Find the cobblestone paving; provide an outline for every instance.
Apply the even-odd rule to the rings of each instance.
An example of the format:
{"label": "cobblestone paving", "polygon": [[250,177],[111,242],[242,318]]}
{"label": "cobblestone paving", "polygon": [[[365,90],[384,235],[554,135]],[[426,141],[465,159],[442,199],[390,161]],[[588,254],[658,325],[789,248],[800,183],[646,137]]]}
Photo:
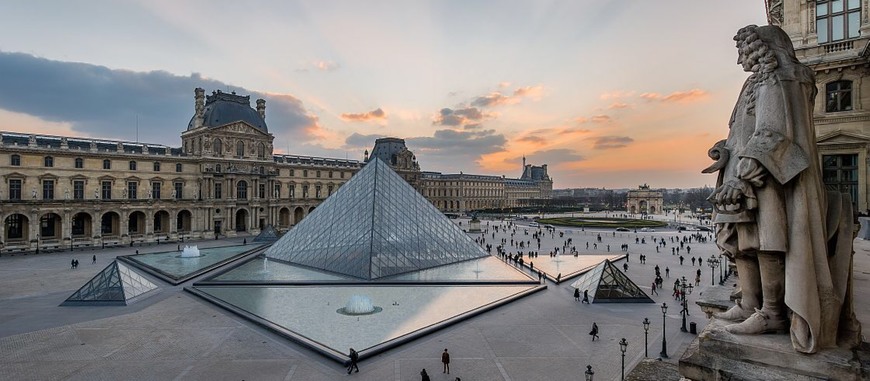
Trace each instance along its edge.
{"label": "cobblestone paving", "polygon": [[[622,362],[618,342],[623,336],[630,343],[624,358],[627,370],[644,357],[642,319],[647,316],[652,323],[649,333],[649,355],[656,358],[661,350],[662,330],[661,302],[668,302],[667,327],[668,361],[675,361],[695,335],[680,332],[679,308],[669,292],[675,278],[682,276],[693,279],[698,268],[702,270],[702,283],[690,297],[690,322],[697,322],[699,331],[707,320],[693,302],[710,284],[710,267],[691,266],[688,254],[682,267],[669,250],[656,254],[654,244],[635,245],[635,233],[614,234],[602,231],[602,240],[617,254],[622,243],[628,243],[631,260],[628,276],[648,293],[655,265],[671,268],[670,279],[665,279],[665,290],[653,298],[657,304],[603,304],[583,305],[573,300],[569,281],[557,286],[548,282],[549,289],[453,326],[360,363],[361,372],[348,376],[343,367],[284,339],[155,279],[162,289],[159,294],[128,307],[56,307],[62,301],[97,272],[114,256],[130,254],[135,250],[151,252],[164,251],[172,245],[7,257],[0,258],[0,379],[31,380],[329,380],[343,379],[376,380],[417,380],[421,369],[425,368],[433,380],[547,380],[580,380],[587,364],[593,365],[596,380],[618,379]],[[856,299],[861,300],[870,293],[870,244],[856,240]],[[714,244],[691,244],[693,255],[705,258],[716,252]],[[441,373],[440,354],[447,347],[451,355],[451,375]],[[662,230],[652,233],[638,233],[638,237],[668,237],[687,234]],[[593,238],[597,231],[573,232],[577,249],[586,246],[579,236]],[[592,342],[588,333],[593,321],[599,325],[601,339]],[[870,309],[865,303],[857,306],[859,320],[868,321]],[[78,270],[69,270],[69,261],[76,256],[82,263]],[[637,254],[648,254],[647,265],[639,264]],[[557,235],[541,247],[551,247],[559,244]],[[223,240],[198,243],[203,246],[231,243]],[[95,253],[99,259],[96,266],[85,260]],[[606,254],[606,249],[590,252]]]}

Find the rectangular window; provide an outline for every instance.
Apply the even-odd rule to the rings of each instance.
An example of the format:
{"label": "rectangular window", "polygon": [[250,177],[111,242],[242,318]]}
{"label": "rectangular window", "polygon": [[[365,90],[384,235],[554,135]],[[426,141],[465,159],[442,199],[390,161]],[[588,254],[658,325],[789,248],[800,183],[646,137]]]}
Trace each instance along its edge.
{"label": "rectangular window", "polygon": [[852,81],[837,81],[826,84],[825,88],[826,92],[826,112],[835,112],[848,111],[852,110]]}
{"label": "rectangular window", "polygon": [[11,156],[11,163],[9,163],[13,166],[20,166],[21,164],[21,160],[20,155],[19,155],[16,154]]}
{"label": "rectangular window", "polygon": [[128,182],[127,185],[127,194],[128,192],[127,198],[132,200],[137,199],[138,183],[136,182]]}
{"label": "rectangular window", "polygon": [[333,178],[333,171],[329,171],[328,174],[328,176],[329,178]]}
{"label": "rectangular window", "polygon": [[177,172],[182,172],[182,164],[178,163],[177,165],[176,163],[175,170]]}
{"label": "rectangular window", "polygon": [[45,157],[44,158],[44,167],[53,167],[53,157],[49,156]]}
{"label": "rectangular window", "polygon": [[214,186],[214,198],[217,199],[222,199],[222,183],[215,183]]}
{"label": "rectangular window", "polygon": [[289,172],[289,176],[295,176],[295,171],[292,169],[290,169]]}
{"label": "rectangular window", "polygon": [[823,168],[823,182],[827,185],[832,186],[843,192],[848,193],[851,197],[853,205],[857,204],[858,196],[858,154],[845,154],[843,155],[823,155],[822,160]]}
{"label": "rectangular window", "polygon": [[154,162],[153,165],[153,171],[158,172],[161,170],[161,166],[160,162]]}
{"label": "rectangular window", "polygon": [[157,200],[161,199],[161,193],[162,183],[158,182],[153,182],[152,185],[152,198]]}
{"label": "rectangular window", "polygon": [[816,29],[818,41],[820,44],[840,41],[849,38],[855,38],[859,37],[860,20],[861,9],[859,0],[816,0]]}
{"label": "rectangular window", "polygon": [[138,170],[137,169],[137,162],[135,161],[130,161],[129,164],[129,170],[134,171]]}
{"label": "rectangular window", "polygon": [[316,171],[316,177],[319,178],[321,177],[321,171],[317,170],[319,171]]}
{"label": "rectangular window", "polygon": [[54,180],[43,180],[43,200],[53,200],[54,198],[54,184],[55,186]]}
{"label": "rectangular window", "polygon": [[185,185],[181,182],[177,182],[175,183],[174,184],[175,194],[175,198],[180,200],[184,197],[182,197],[183,191],[183,185]]}
{"label": "rectangular window", "polygon": [[77,180],[73,182],[73,198],[76,200],[83,200],[84,198],[84,188],[85,182],[82,180]]}
{"label": "rectangular window", "polygon": [[308,170],[303,170],[303,177],[306,177],[307,179],[308,175]]}
{"label": "rectangular window", "polygon": [[74,163],[74,167],[77,169],[82,169],[83,167],[83,159],[81,158],[75,158]]}
{"label": "rectangular window", "polygon": [[265,198],[265,184],[259,184],[258,189],[258,197],[262,199]]}
{"label": "rectangular window", "polygon": [[21,200],[22,180],[18,179],[10,179],[9,182],[9,200]]}
{"label": "rectangular window", "polygon": [[103,181],[101,184],[101,199],[105,200],[109,200],[112,199],[112,181]]}
{"label": "rectangular window", "polygon": [[103,169],[106,170],[111,169],[111,161],[107,159],[105,160],[103,160]]}

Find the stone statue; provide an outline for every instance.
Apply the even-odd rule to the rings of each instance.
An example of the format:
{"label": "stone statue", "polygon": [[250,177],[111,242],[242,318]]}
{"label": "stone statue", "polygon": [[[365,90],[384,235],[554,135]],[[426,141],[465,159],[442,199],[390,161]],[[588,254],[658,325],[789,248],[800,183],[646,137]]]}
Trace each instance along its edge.
{"label": "stone statue", "polygon": [[174,188],[171,192],[170,198],[174,200],[175,198],[176,200],[176,192]]}
{"label": "stone statue", "polygon": [[127,199],[128,195],[128,192],[126,188],[125,188],[123,189],[122,190],[122,199]]}
{"label": "stone statue", "polygon": [[65,200],[69,200],[70,198],[70,192],[68,188],[65,188],[64,192],[64,196]]}
{"label": "stone statue", "polygon": [[717,186],[709,199],[715,206],[713,220],[716,225],[716,244],[736,265],[743,299],[727,311],[715,316],[733,322],[724,329],[736,334],[755,334],[790,331],[793,348],[801,353],[814,353],[824,348],[838,346],[853,348],[860,344],[861,330],[853,310],[852,289],[852,207],[848,195],[837,192],[825,192],[821,178],[813,122],[813,105],[817,90],[813,71],[797,61],[790,38],[780,27],[751,25],[739,30],[736,38],[739,55],[738,62],[750,75],[743,87],[731,117],[728,139],[718,142],[710,151],[710,157],[717,161],[705,173],[718,172]]}
{"label": "stone statue", "polygon": [[99,188],[98,188],[94,190],[94,199],[97,200],[95,199],[100,199]]}
{"label": "stone statue", "polygon": [[37,191],[35,187],[32,187],[32,193],[31,191],[32,199],[35,200],[37,199]]}
{"label": "stone statue", "polygon": [[152,199],[153,197],[153,192],[150,188],[147,192],[147,199]]}

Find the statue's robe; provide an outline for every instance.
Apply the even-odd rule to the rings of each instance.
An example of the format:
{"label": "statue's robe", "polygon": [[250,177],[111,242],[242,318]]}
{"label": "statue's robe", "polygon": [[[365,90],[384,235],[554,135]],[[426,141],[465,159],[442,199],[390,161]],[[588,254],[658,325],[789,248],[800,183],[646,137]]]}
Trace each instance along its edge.
{"label": "statue's robe", "polygon": [[731,215],[718,213],[714,217],[717,227],[717,245],[732,257],[759,251],[785,252],[785,304],[792,312],[790,329],[792,344],[797,351],[809,353],[838,345],[852,347],[860,343],[860,326],[855,318],[851,300],[852,248],[852,212],[849,197],[838,192],[827,193],[823,190],[816,146],[812,107],[816,91],[814,76],[811,70],[802,65],[788,63],[779,67],[756,88],[754,111],[747,111],[749,105],[748,88],[753,85],[750,78],[742,91],[732,115],[729,136],[724,145],[731,156],[719,176],[719,185],[737,179],[737,164],[741,158],[756,159],[767,172],[762,187],[752,187],[747,196],[753,198],[754,209]]}

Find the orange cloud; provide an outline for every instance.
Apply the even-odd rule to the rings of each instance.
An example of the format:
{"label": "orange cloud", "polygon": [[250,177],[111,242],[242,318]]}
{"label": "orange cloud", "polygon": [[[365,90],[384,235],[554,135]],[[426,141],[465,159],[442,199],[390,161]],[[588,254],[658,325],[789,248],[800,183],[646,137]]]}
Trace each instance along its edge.
{"label": "orange cloud", "polygon": [[622,148],[627,146],[635,140],[627,136],[602,136],[589,139],[593,142],[593,149],[609,149]]}
{"label": "orange cloud", "polygon": [[548,142],[546,138],[536,135],[529,135],[518,138],[517,141],[529,143],[539,145],[546,145]]}
{"label": "orange cloud", "polygon": [[629,104],[617,102],[613,103],[607,108],[610,109],[619,109],[629,108],[633,107]]}
{"label": "orange cloud", "polygon": [[692,102],[706,98],[708,94],[706,91],[699,89],[693,89],[686,91],[678,91],[665,95],[658,93],[644,93],[640,94],[640,97],[651,101],[674,102]]}
{"label": "orange cloud", "polygon": [[594,123],[599,124],[610,123],[613,119],[609,116],[604,114],[597,114],[599,115],[594,115],[588,118],[584,117],[578,117],[573,119],[574,122],[578,124]]}
{"label": "orange cloud", "polygon": [[380,108],[367,112],[363,113],[341,113],[340,118],[346,121],[362,122],[373,121],[382,121],[387,119],[386,113]]}
{"label": "orange cloud", "polygon": [[[543,91],[543,87],[539,85],[535,86],[527,86],[516,88],[509,96],[498,91],[489,93],[489,94],[477,97],[471,101],[471,105],[477,107],[489,107],[519,103],[522,99],[526,98],[539,99],[542,95]],[[499,86],[500,87],[506,83],[502,82]]]}

